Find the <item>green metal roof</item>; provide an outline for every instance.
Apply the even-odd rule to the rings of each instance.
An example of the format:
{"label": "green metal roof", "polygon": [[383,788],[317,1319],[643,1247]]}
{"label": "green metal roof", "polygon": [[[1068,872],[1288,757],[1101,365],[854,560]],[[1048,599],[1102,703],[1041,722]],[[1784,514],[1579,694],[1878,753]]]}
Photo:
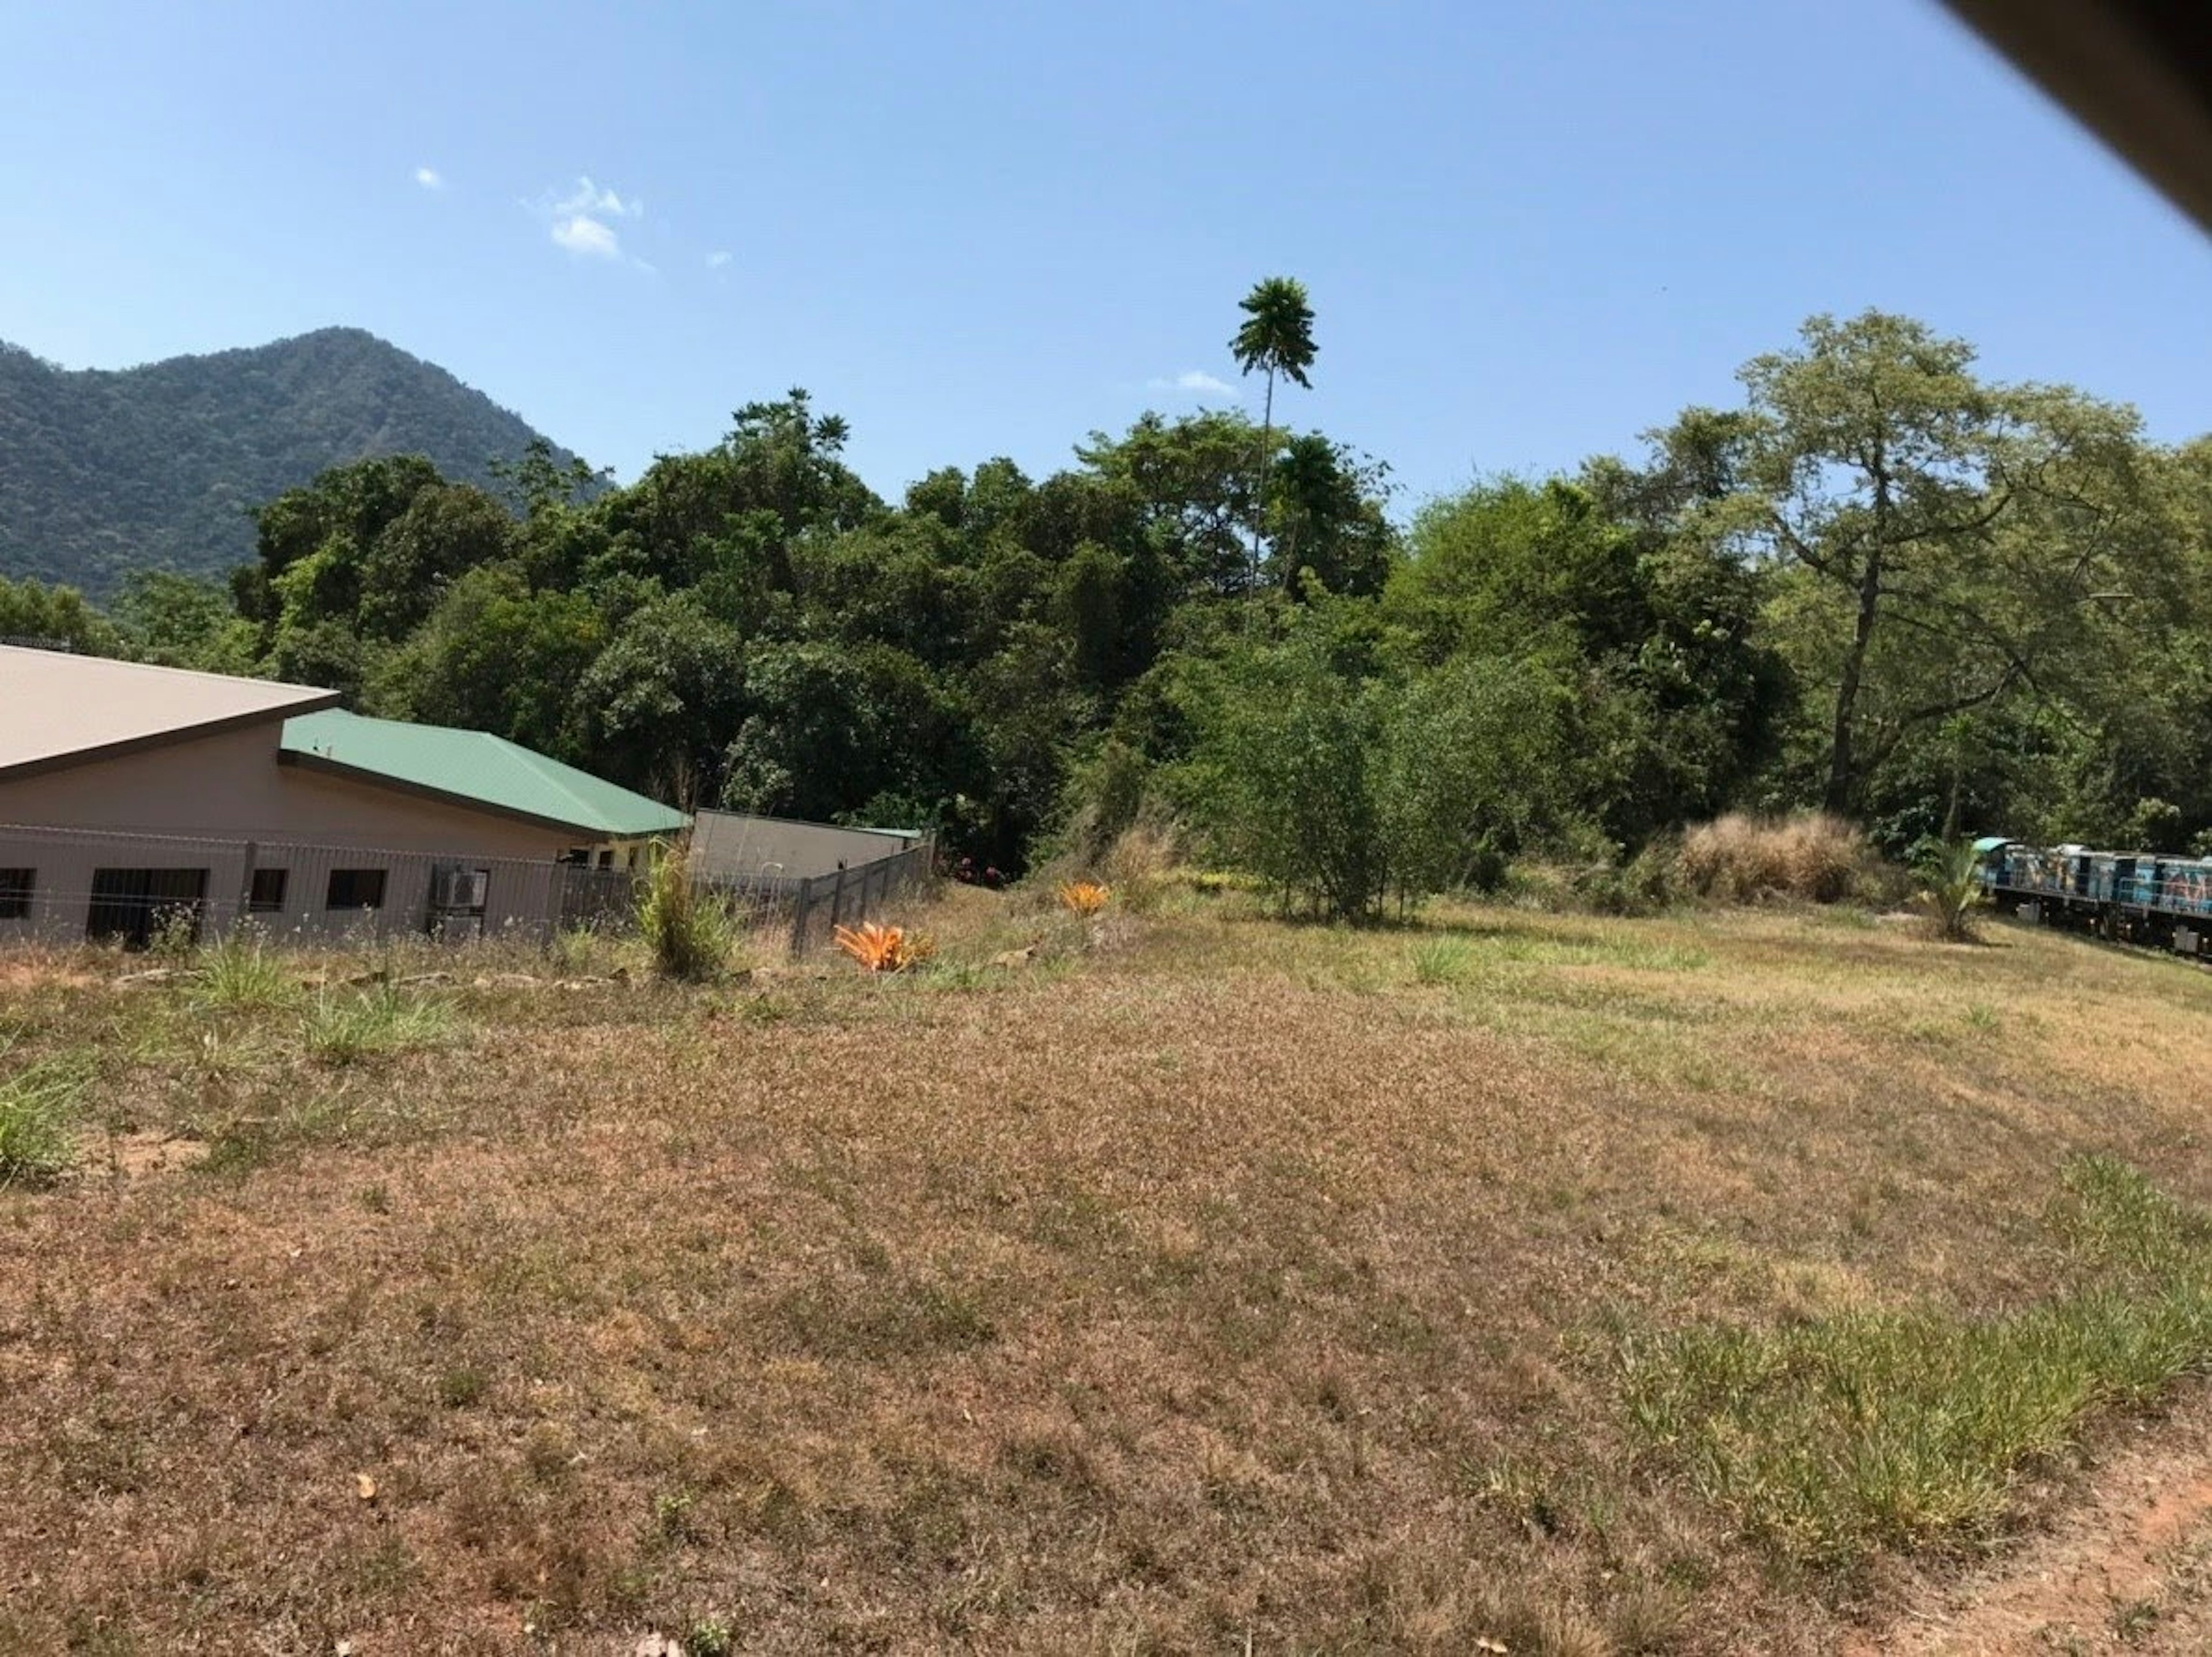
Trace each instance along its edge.
{"label": "green metal roof", "polygon": [[680,831],[688,821],[684,813],[509,741],[480,731],[364,717],[338,708],[294,717],[285,721],[281,745],[283,755],[453,800],[569,828],[594,839],[632,838]]}

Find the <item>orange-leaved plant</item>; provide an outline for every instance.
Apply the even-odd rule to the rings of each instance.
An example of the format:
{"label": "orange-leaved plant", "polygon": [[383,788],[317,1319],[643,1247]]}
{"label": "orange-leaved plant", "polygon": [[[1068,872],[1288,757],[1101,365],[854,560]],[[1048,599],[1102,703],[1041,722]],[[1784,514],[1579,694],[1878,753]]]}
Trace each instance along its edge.
{"label": "orange-leaved plant", "polygon": [[834,933],[836,944],[869,972],[896,972],[915,966],[933,954],[933,945],[928,938],[898,926],[868,921],[857,928],[838,926]]}
{"label": "orange-leaved plant", "polygon": [[1058,895],[1062,905],[1079,916],[1088,917],[1097,914],[1106,906],[1111,896],[1110,889],[1097,882],[1084,880],[1066,883],[1060,887]]}

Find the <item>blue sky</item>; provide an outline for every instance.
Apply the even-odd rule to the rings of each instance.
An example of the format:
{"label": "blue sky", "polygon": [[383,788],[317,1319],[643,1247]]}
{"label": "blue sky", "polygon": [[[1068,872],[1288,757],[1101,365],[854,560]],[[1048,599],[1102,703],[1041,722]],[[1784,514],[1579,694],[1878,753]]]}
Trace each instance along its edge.
{"label": "blue sky", "polygon": [[2212,244],[1923,0],[1695,0],[1564,3],[939,3],[125,5],[11,6],[0,82],[0,155],[8,157],[0,336],[71,367],[115,367],[349,323],[441,364],[625,479],[659,452],[711,443],[739,404],[801,384],[854,425],[849,457],[886,494],[934,467],[1008,454],[1037,474],[1067,463],[1073,441],[1140,413],[1233,400],[1235,300],[1262,275],[1303,277],[1319,313],[1315,385],[1277,406],[1391,463],[1406,505],[1491,470],[1570,467],[1696,403],[1730,400],[1735,368],[1819,310],[1900,309],[1977,342],[1993,376],[2068,380],[2138,405],[2162,439],[2212,429]]}

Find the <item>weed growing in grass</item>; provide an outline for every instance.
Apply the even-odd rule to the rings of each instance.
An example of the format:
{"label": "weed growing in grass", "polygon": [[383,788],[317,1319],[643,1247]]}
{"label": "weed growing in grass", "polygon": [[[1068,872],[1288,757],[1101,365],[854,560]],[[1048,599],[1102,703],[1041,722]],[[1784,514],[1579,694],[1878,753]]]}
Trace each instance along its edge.
{"label": "weed growing in grass", "polygon": [[0,1082],[0,1187],[18,1183],[36,1187],[52,1183],[73,1167],[77,1154],[72,1126],[83,1078],[71,1071],[52,1065],[33,1066]]}
{"label": "weed growing in grass", "polygon": [[2069,1171],[2069,1199],[2059,1217],[2075,1249],[2107,1279],[2014,1316],[1974,1322],[1934,1313],[1856,1313],[1778,1330],[1690,1330],[1625,1353],[1628,1413],[1642,1436],[1778,1555],[1805,1564],[1848,1574],[1879,1548],[1922,1549],[1993,1536],[2010,1517],[2020,1473],[2069,1453],[2086,1421],[2100,1410],[2142,1406],[2182,1374],[2212,1359],[2212,1219],[2184,1208],[2120,1164],[2094,1160]]}
{"label": "weed growing in grass", "polygon": [[688,843],[680,843],[656,856],[641,887],[637,924],[657,970],[664,976],[684,982],[702,982],[715,979],[726,969],[737,942],[738,928],[727,908],[710,893],[702,893],[694,883]]}
{"label": "weed growing in grass", "polygon": [[1413,948],[1408,959],[1415,980],[1425,985],[1446,985],[1457,983],[1466,977],[1474,961],[1476,951],[1466,939],[1449,937],[1429,939]]}
{"label": "weed growing in grass", "polygon": [[444,1003],[410,994],[390,983],[378,983],[354,994],[321,993],[306,1015],[303,1029],[304,1043],[310,1056],[330,1065],[346,1065],[395,1055],[404,1051],[437,1044],[451,1036],[454,1022],[451,1009]]}
{"label": "weed growing in grass", "polygon": [[736,1648],[735,1634],[730,1624],[720,1618],[708,1618],[695,1623],[685,1636],[683,1648],[685,1657],[730,1657]]}
{"label": "weed growing in grass", "polygon": [[199,965],[187,988],[187,1000],[197,1011],[213,1012],[260,1011],[288,1007],[301,998],[301,986],[283,958],[247,930],[240,929],[200,954]]}

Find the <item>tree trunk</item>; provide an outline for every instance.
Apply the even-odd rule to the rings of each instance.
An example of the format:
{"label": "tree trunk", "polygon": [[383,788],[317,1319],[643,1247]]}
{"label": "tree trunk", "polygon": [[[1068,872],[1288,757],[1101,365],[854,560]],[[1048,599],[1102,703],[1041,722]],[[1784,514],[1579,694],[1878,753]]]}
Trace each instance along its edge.
{"label": "tree trunk", "polygon": [[1857,588],[1857,610],[1853,640],[1845,660],[1836,701],[1830,769],[1823,805],[1829,812],[1847,816],[1855,801],[1857,782],[1854,761],[1854,719],[1866,659],[1877,618],[1891,507],[1885,444],[1876,438],[1867,465],[1874,483],[1874,528]]}
{"label": "tree trunk", "polygon": [[1832,725],[1831,762],[1824,800],[1826,810],[1842,816],[1850,811],[1856,791],[1853,747],[1855,711],[1866,657],[1877,616],[1882,559],[1879,543],[1870,551],[1858,586],[1858,610],[1853,640],[1846,657],[1837,695]]}
{"label": "tree trunk", "polygon": [[1257,470],[1256,500],[1249,580],[1250,595],[1256,598],[1261,588],[1261,546],[1264,526],[1270,456],[1272,448],[1272,397],[1274,373],[1271,366],[1267,377],[1263,402],[1263,430]]}

